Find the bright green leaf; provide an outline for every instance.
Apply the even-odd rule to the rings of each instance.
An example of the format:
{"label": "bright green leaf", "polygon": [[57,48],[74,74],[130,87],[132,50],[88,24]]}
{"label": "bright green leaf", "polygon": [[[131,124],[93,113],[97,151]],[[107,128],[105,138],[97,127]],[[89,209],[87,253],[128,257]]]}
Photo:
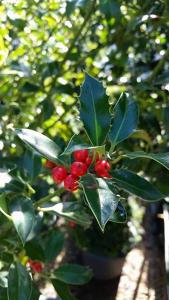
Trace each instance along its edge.
{"label": "bright green leaf", "polygon": [[30,300],[31,295],[32,285],[31,279],[29,274],[23,266],[19,263],[14,263],[16,264],[12,264],[9,271],[8,280],[8,300]]}
{"label": "bright green leaf", "polygon": [[126,139],[129,135],[133,133],[137,126],[138,116],[138,107],[136,102],[132,100],[130,96],[124,93],[120,96],[120,97],[114,109],[114,116],[112,124],[109,135],[109,138],[113,146],[115,146],[119,143]]}
{"label": "bright green leaf", "polygon": [[11,213],[12,219],[17,232],[22,241],[23,245],[24,244],[32,229],[33,228],[35,216],[34,211],[33,205],[31,200],[22,196],[16,196],[12,201],[10,205],[9,209]]}
{"label": "bright green leaf", "polygon": [[44,135],[40,133],[33,130],[27,129],[15,129],[16,133],[23,142],[24,142],[30,147],[41,154],[41,155],[50,160],[54,162],[58,162],[57,158],[59,154],[61,151],[58,145],[53,142],[53,141]]}
{"label": "bright green leaf", "polygon": [[80,117],[84,125],[84,127],[91,141],[94,146],[103,145],[107,135],[110,127],[111,117],[109,110],[110,106],[109,107],[108,97],[105,92],[102,83],[98,81],[94,78],[87,74],[86,74],[84,83],[81,88],[81,93],[79,98],[80,100]]}
{"label": "bright green leaf", "polygon": [[83,266],[75,264],[65,264],[61,266],[58,269],[54,271],[54,278],[63,282],[67,284],[78,285],[82,285],[88,282],[92,277],[92,272],[90,268]]}
{"label": "bright green leaf", "polygon": [[87,202],[99,225],[102,231],[104,231],[104,228],[106,224],[115,210],[118,204],[118,200],[112,190],[110,185],[104,179],[100,178],[96,178],[93,176],[89,174],[81,178],[81,182],[85,196]]}
{"label": "bright green leaf", "polygon": [[111,172],[112,176],[113,176],[113,180],[118,187],[127,191],[128,192],[133,194],[145,200],[150,201],[156,201],[163,198],[164,196],[149,182],[143,178],[132,172],[128,170],[124,169],[118,169],[120,170],[115,170]]}

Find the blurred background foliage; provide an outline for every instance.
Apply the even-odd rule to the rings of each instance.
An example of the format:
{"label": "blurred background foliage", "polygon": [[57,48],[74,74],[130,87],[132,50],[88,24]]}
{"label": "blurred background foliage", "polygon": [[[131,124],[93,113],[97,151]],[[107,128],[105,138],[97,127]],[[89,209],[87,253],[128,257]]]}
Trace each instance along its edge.
{"label": "blurred background foliage", "polygon": [[[27,150],[24,146],[13,134],[13,129],[20,127],[33,129],[43,133],[55,140],[63,150],[73,133],[77,133],[82,129],[78,114],[78,106],[77,97],[80,91],[80,86],[84,79],[84,70],[103,81],[107,87],[107,91],[112,104],[118,98],[121,92],[128,91],[139,104],[140,110],[140,116],[138,130],[126,141],[120,144],[117,148],[119,152],[125,148],[130,151],[141,150],[159,152],[169,152],[169,133],[169,56],[168,40],[169,32],[169,0],[157,0],[153,1],[145,0],[41,0],[1,0],[0,5],[0,170],[0,183],[2,191],[4,182],[8,182],[7,191],[17,192],[24,187],[26,193],[37,199],[48,194],[49,189],[54,187],[47,170],[42,169],[41,159]],[[169,193],[168,176],[164,169],[152,161],[141,160],[125,160],[125,166],[150,177],[164,193]],[[16,247],[17,253],[22,246],[16,244],[16,235],[11,240],[6,237],[11,228],[10,224],[6,226],[4,216],[1,220],[1,240],[5,238],[1,253],[12,245]],[[51,219],[48,215],[42,222],[45,228],[56,222],[56,218]],[[134,215],[142,209],[134,202]],[[11,261],[11,254],[1,254],[8,257],[0,257],[9,262]],[[18,168],[7,175],[6,171],[16,166]],[[30,184],[35,189],[36,193],[34,196]],[[14,176],[12,181],[10,175]]]}

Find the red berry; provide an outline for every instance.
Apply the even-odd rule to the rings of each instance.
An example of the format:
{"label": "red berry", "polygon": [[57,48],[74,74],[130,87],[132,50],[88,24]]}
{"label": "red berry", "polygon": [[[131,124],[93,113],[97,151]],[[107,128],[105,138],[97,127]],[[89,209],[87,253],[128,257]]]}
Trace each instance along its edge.
{"label": "red berry", "polygon": [[91,165],[92,161],[92,157],[90,156],[88,156],[85,161],[85,164],[89,167]]}
{"label": "red berry", "polygon": [[78,150],[73,153],[73,154],[75,161],[81,162],[85,162],[85,161],[88,156],[88,150],[86,149],[82,149],[84,150]]}
{"label": "red berry", "polygon": [[30,258],[28,261],[28,262],[30,266],[35,273],[39,273],[42,272],[43,267],[42,266],[41,262],[31,260]]}
{"label": "red berry", "polygon": [[51,168],[51,169],[57,166],[56,164],[51,161],[47,160],[46,161],[44,166],[47,168]]}
{"label": "red berry", "polygon": [[67,171],[65,167],[63,166],[58,166],[52,169],[52,176],[53,180],[57,183],[61,183],[66,177],[67,175]]}
{"label": "red berry", "polygon": [[95,165],[94,167],[95,171],[97,174],[98,175],[102,177],[109,177],[109,178],[111,177],[108,172],[109,172],[111,167],[108,161],[104,160],[98,160]]}
{"label": "red berry", "polygon": [[72,228],[76,228],[77,224],[73,221],[69,221],[68,224],[68,226]]}
{"label": "red berry", "polygon": [[70,174],[65,178],[64,182],[64,186],[66,190],[70,191],[74,191],[78,189],[77,177],[73,176],[75,175]]}
{"label": "red berry", "polygon": [[73,162],[71,166],[71,174],[77,177],[79,177],[85,175],[87,171],[87,167],[85,163],[81,162]]}

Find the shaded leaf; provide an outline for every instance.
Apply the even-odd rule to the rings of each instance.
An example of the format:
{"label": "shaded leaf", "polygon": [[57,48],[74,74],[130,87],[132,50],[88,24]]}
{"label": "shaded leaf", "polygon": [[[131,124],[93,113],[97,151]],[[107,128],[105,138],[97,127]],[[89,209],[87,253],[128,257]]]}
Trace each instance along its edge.
{"label": "shaded leaf", "polygon": [[124,93],[120,96],[120,97],[114,109],[114,117],[112,123],[111,130],[110,128],[109,138],[112,144],[112,145],[116,146],[119,143],[126,139],[129,135],[133,133],[137,126],[138,116],[138,109],[137,104],[136,102],[132,100],[130,96]]}
{"label": "shaded leaf", "polygon": [[127,220],[127,214],[125,209],[121,203],[122,202],[119,202],[115,211],[112,215],[109,221],[111,221],[117,223],[125,223]]}
{"label": "shaded leaf", "polygon": [[102,145],[104,142],[108,133],[110,127],[111,117],[109,110],[110,106],[109,107],[108,97],[106,94],[102,84],[94,78],[87,74],[86,74],[84,83],[81,88],[81,93],[79,98],[80,100],[80,117],[84,125],[84,127],[91,141],[94,146]]}
{"label": "shaded leaf", "polygon": [[49,211],[53,211],[57,213],[60,216],[64,217],[77,223],[81,225],[88,226],[91,224],[91,217],[84,211],[84,207],[78,203],[74,202],[65,202],[61,203],[58,203],[53,206],[48,208]]}
{"label": "shaded leaf", "polygon": [[10,219],[9,213],[8,210],[8,206],[7,206],[5,194],[1,194],[0,197],[0,212],[8,218]]}
{"label": "shaded leaf", "polygon": [[100,5],[100,9],[102,13],[103,13],[108,17],[113,17],[111,16],[118,18],[121,16],[120,5],[118,1],[116,0],[99,0]]}
{"label": "shaded leaf", "polygon": [[16,263],[11,265],[9,272],[8,279],[8,300],[30,300],[32,287],[32,284],[30,276],[26,269],[18,262]]}
{"label": "shaded leaf", "polygon": [[33,239],[25,244],[26,253],[30,258],[34,260],[45,261],[45,251],[42,246],[39,240],[39,239],[35,238],[37,239]]}
{"label": "shaded leaf", "polygon": [[68,285],[63,282],[62,282],[58,280],[53,279],[52,282],[53,285],[57,293],[61,300],[76,300],[76,298],[74,298],[74,297],[71,293],[69,288]]}
{"label": "shaded leaf", "polygon": [[35,286],[34,282],[32,285],[32,289],[31,296],[30,300],[39,300],[40,294],[40,293],[37,286]]}
{"label": "shaded leaf", "polygon": [[126,157],[130,159],[142,158],[146,158],[151,159],[157,162],[163,166],[167,169],[169,170],[169,152],[167,153],[156,153],[158,154],[152,153],[146,153],[142,151],[139,151],[135,152],[130,152],[123,155],[125,157]]}
{"label": "shaded leaf", "polygon": [[33,228],[35,216],[33,207],[32,202],[30,199],[26,198],[23,196],[18,196],[13,199],[10,205],[9,209],[11,213],[12,219],[17,232],[22,241],[23,245],[24,244],[32,229]]}
{"label": "shaded leaf", "polygon": [[92,277],[92,272],[90,268],[83,266],[75,264],[65,264],[61,266],[58,269],[54,271],[54,278],[67,284],[78,285],[82,285],[88,282]]}
{"label": "shaded leaf", "polygon": [[130,136],[132,138],[140,139],[146,141],[150,146],[152,142],[152,141],[150,136],[147,131],[143,130],[137,130],[133,132]]}
{"label": "shaded leaf", "polygon": [[149,182],[143,178],[137,175],[137,174],[125,169],[118,169],[120,170],[115,170],[111,172],[112,176],[113,176],[113,180],[116,184],[116,185],[122,189],[126,190],[126,191],[135,195],[142,198],[143,199],[149,201],[156,201],[161,199],[165,196],[160,192]]}
{"label": "shaded leaf", "polygon": [[41,166],[42,166],[41,162],[41,158],[34,152],[30,152],[32,151],[27,150],[23,158],[23,166],[31,180],[32,180],[37,177],[41,170]]}
{"label": "shaded leaf", "polygon": [[64,235],[61,231],[57,230],[59,231],[52,232],[48,234],[47,238],[44,242],[44,251],[46,259],[44,259],[48,262],[52,261],[61,251],[63,247],[64,243]]}

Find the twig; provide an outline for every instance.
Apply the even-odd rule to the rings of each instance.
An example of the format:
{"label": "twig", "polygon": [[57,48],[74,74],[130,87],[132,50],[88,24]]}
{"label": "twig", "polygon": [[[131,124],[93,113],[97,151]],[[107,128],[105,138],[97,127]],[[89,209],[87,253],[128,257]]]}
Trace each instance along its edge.
{"label": "twig", "polygon": [[58,190],[52,194],[50,194],[47,196],[42,198],[34,203],[34,207],[36,208],[45,203],[50,201],[50,200],[56,196],[60,196],[63,192],[65,190],[62,188],[59,190]]}

